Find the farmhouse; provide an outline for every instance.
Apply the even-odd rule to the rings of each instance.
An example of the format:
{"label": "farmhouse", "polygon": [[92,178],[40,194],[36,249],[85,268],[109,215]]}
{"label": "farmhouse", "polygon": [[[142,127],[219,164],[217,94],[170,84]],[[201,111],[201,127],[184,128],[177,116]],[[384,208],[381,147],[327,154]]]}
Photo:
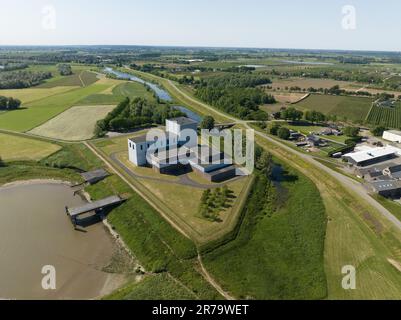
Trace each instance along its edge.
{"label": "farmhouse", "polygon": [[319,136],[313,135],[308,135],[306,139],[307,144],[311,147],[318,147],[322,144],[322,140]]}
{"label": "farmhouse", "polygon": [[[235,177],[237,171],[231,160],[223,153],[211,147],[203,145],[198,145],[197,126],[197,122],[187,118],[177,118],[166,120],[165,140],[155,140],[151,141],[145,136],[136,137],[128,140],[129,158],[130,162],[137,166],[150,166],[156,171],[161,174],[175,174],[183,167],[189,167],[204,178],[211,182],[217,182],[229,179]],[[179,161],[182,159],[186,161]]]}
{"label": "farmhouse", "polygon": [[383,134],[383,139],[389,141],[399,143],[401,143],[401,131],[393,130],[388,130],[390,131],[385,131]]}
{"label": "farmhouse", "polygon": [[401,154],[401,150],[390,146],[382,148],[374,148],[357,152],[345,154],[343,157],[343,159],[356,166],[360,167],[364,167],[390,160],[395,158]]}

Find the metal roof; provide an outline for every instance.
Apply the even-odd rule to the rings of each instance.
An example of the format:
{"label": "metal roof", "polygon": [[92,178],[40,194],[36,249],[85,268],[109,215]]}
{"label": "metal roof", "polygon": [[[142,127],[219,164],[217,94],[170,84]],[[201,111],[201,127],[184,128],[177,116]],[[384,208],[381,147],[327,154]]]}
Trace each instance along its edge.
{"label": "metal roof", "polygon": [[179,117],[177,118],[167,119],[168,121],[175,122],[180,125],[197,124],[195,125],[199,124],[195,121],[191,119],[184,117]]}
{"label": "metal roof", "polygon": [[371,182],[372,187],[378,192],[383,191],[389,191],[394,190],[401,189],[401,181],[395,180],[391,180],[389,181],[377,181]]}
{"label": "metal roof", "polygon": [[394,149],[396,148],[388,147],[386,147],[382,148],[374,148],[369,150],[345,154],[344,157],[348,157],[352,159],[356,162],[358,163],[374,159],[391,155],[394,155],[398,152]]}
{"label": "metal roof", "polygon": [[81,175],[86,182],[91,181],[95,179],[100,179],[105,178],[110,175],[109,174],[106,170],[102,169],[97,170],[88,172],[81,173]]}

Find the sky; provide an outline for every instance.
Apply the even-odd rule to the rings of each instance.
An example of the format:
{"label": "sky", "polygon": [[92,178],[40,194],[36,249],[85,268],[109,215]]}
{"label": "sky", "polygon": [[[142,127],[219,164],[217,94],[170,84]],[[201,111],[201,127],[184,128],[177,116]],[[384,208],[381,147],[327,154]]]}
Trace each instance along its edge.
{"label": "sky", "polygon": [[278,48],[329,49],[393,51],[401,51],[401,42],[399,38],[401,31],[401,0],[325,0],[187,0],[22,0],[0,0],[0,45],[141,45]]}

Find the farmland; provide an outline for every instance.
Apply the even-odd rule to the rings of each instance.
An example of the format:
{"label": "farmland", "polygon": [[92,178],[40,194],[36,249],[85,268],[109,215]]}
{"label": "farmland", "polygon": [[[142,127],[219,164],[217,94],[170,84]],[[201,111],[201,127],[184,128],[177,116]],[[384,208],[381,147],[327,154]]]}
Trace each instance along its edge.
{"label": "farmland", "polygon": [[105,106],[79,106],[73,107],[60,114],[42,125],[31,130],[30,133],[41,136],[62,140],[75,141],[86,140],[92,138],[96,122],[104,117],[116,107],[114,106],[103,105]]}
{"label": "farmland", "polygon": [[107,78],[89,86],[72,90],[29,103],[25,104],[21,109],[4,113],[0,115],[0,128],[10,130],[22,132],[30,130],[40,125],[76,104],[77,102],[90,95],[102,92],[111,86]]}
{"label": "farmland", "polygon": [[356,122],[360,121],[364,121],[370,110],[373,100],[369,98],[359,97],[343,96],[321,95],[317,94],[313,94],[306,99],[294,105],[298,108],[302,110],[313,110],[321,112],[327,115],[336,115],[338,119],[355,121]]}
{"label": "farmland", "polygon": [[142,84],[134,82],[125,82],[113,80],[116,82],[115,86],[111,87],[104,92],[90,95],[77,102],[77,104],[82,105],[92,105],[113,104],[117,104],[123,100],[126,97],[132,98],[137,97],[144,97],[149,100],[154,100],[153,94],[147,90]]}
{"label": "farmland", "polygon": [[51,81],[46,82],[46,83],[39,86],[41,88],[53,88],[63,86],[76,86],[85,87],[90,85],[94,83],[100,79],[97,78],[97,74],[86,70],[82,70],[84,71],[78,71],[76,72],[72,75],[54,79]]}
{"label": "farmland", "polygon": [[50,143],[9,134],[0,133],[0,158],[5,161],[19,161],[23,160],[36,161],[40,160],[56,152],[60,149],[60,146]]}
{"label": "farmland", "polygon": [[367,118],[367,122],[374,125],[382,125],[386,127],[398,129],[401,128],[401,104],[397,103],[399,104],[394,108],[386,107],[382,107],[375,105],[372,108]]}

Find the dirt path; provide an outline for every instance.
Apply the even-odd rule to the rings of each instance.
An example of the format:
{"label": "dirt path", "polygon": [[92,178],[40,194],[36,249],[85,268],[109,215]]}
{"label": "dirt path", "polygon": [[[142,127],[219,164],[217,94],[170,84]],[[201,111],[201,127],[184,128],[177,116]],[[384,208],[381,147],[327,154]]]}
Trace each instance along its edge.
{"label": "dirt path", "polygon": [[226,300],[237,300],[227,292],[222,289],[221,287],[208,272],[204,266],[202,260],[201,255],[198,255],[198,258],[199,264],[201,268],[201,272],[204,277]]}
{"label": "dirt path", "polygon": [[80,81],[82,85],[82,87],[86,87],[86,85],[83,80],[82,77],[81,77],[84,71],[83,71],[78,75],[80,76],[78,76]]}

